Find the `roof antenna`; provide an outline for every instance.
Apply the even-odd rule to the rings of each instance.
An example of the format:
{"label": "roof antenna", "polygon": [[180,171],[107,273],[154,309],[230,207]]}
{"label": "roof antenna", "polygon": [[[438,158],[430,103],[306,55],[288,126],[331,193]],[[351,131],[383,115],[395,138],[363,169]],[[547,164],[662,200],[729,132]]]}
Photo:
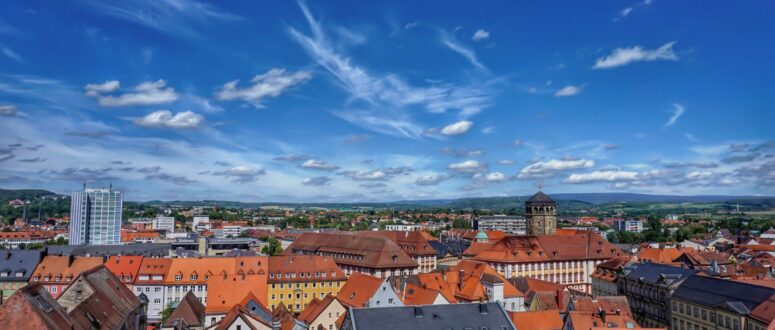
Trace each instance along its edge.
{"label": "roof antenna", "polygon": [[83,184],[83,189],[85,192],[86,188],[86,182],[84,179]]}
{"label": "roof antenna", "polygon": [[112,180],[110,180],[109,183],[109,191],[112,191]]}

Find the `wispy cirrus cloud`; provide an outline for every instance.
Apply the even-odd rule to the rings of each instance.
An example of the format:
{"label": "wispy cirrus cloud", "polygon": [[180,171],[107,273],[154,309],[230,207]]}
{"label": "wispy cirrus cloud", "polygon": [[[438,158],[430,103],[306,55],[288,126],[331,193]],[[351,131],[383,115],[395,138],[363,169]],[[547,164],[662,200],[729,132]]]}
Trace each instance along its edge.
{"label": "wispy cirrus cloud", "polygon": [[397,74],[391,73],[382,75],[370,73],[366,68],[354,64],[353,60],[340,52],[333,44],[323,25],[312,15],[304,2],[298,3],[311,31],[310,36],[293,27],[289,27],[290,33],[315,62],[332,75],[338,85],[350,94],[350,98],[343,109],[332,111],[336,115],[351,123],[382,134],[419,139],[426,129],[415,120],[411,110],[423,108],[432,113],[440,113],[456,109],[463,116],[469,116],[479,112],[490,105],[491,92],[487,83],[468,86],[459,86],[442,82],[436,82],[424,87],[417,87],[407,82]]}
{"label": "wispy cirrus cloud", "polygon": [[677,103],[672,105],[674,109],[673,113],[666,123],[662,126],[666,128],[672,126],[677,122],[677,120],[685,113],[685,109],[681,104],[677,104]]}
{"label": "wispy cirrus cloud", "polygon": [[594,160],[582,159],[552,159],[545,161],[541,161],[533,163],[524,168],[518,173],[517,178],[522,179],[535,179],[548,178],[553,176],[559,172],[564,171],[585,168],[592,168],[595,164]]}
{"label": "wispy cirrus cloud", "polygon": [[85,1],[94,8],[95,13],[111,16],[149,28],[167,34],[189,38],[199,37],[198,28],[207,26],[212,22],[227,22],[241,19],[241,17],[220,9],[213,5],[195,0],[156,0],[120,1],[95,1],[90,0]]}
{"label": "wispy cirrus cloud", "polygon": [[[487,68],[479,60],[474,50],[464,45],[452,35],[442,30],[440,38],[441,43],[447,47],[451,50],[457,53],[463,57],[474,66],[480,70],[487,71]],[[489,32],[487,35],[489,36]]]}
{"label": "wispy cirrus cloud", "polygon": [[464,120],[463,121],[459,121],[446,126],[441,129],[440,132],[443,135],[449,136],[460,135],[465,133],[469,131],[473,125],[473,121]]}
{"label": "wispy cirrus cloud", "polygon": [[674,52],[673,47],[677,42],[672,41],[652,50],[645,49],[641,46],[637,46],[622,48],[617,48],[609,55],[597,59],[593,69],[609,69],[623,66],[637,62],[668,61],[676,61],[679,59],[678,55]]}

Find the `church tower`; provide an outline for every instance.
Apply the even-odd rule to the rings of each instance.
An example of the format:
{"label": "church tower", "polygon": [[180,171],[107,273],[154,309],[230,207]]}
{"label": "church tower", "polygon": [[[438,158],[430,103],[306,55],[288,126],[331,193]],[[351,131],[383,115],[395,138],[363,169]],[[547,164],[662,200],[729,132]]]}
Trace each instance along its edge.
{"label": "church tower", "polygon": [[555,201],[541,191],[539,191],[525,202],[525,215],[528,235],[556,235],[556,230],[557,217],[556,212],[556,205]]}

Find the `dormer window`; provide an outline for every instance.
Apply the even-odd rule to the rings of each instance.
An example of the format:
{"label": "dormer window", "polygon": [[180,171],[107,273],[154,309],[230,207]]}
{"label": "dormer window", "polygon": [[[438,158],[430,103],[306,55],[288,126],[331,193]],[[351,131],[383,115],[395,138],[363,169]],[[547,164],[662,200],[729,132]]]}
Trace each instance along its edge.
{"label": "dormer window", "polygon": [[190,280],[194,281],[197,280],[198,276],[196,274],[192,274],[190,277]]}
{"label": "dormer window", "polygon": [[175,280],[177,281],[181,281],[182,279],[182,275],[178,274],[175,276]]}
{"label": "dormer window", "polygon": [[8,277],[10,273],[11,272],[4,271],[2,272],[0,272],[0,277]]}

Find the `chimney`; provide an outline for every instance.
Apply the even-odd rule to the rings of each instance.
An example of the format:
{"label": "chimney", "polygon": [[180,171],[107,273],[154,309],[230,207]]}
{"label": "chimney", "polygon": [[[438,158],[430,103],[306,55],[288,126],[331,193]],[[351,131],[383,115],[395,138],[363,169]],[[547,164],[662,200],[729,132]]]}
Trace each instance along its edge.
{"label": "chimney", "polygon": [[424,313],[423,312],[422,307],[417,306],[415,307],[414,308],[414,314],[416,318],[420,318],[424,317]]}
{"label": "chimney", "polygon": [[602,307],[599,307],[598,309],[598,313],[600,318],[604,325],[606,322],[606,314]]}
{"label": "chimney", "polygon": [[464,275],[465,273],[463,269],[461,269],[459,270],[458,285],[458,289],[461,290],[462,290],[463,286],[463,281]]}
{"label": "chimney", "polygon": [[564,309],[564,291],[561,289],[557,289],[556,292],[556,301],[558,308],[558,309],[561,313]]}
{"label": "chimney", "polygon": [[74,260],[74,256],[71,254],[69,255],[68,256],[68,267],[72,266],[72,264]]}

